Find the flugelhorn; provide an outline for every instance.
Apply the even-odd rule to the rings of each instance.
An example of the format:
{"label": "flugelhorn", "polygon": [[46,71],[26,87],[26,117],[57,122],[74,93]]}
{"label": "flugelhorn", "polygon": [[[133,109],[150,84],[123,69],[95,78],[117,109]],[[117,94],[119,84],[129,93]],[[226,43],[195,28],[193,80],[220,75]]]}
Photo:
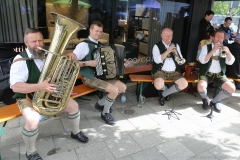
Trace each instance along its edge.
{"label": "flugelhorn", "polygon": [[[175,61],[179,64],[177,65],[182,65],[187,61],[185,59],[180,57],[176,47],[175,48],[175,49],[177,53],[173,52],[172,53],[175,59]],[[170,46],[173,46],[171,45],[175,46],[175,44],[170,42],[171,43]]]}
{"label": "flugelhorn", "polygon": [[219,56],[222,58],[226,58],[227,52],[228,51],[224,50],[224,48],[223,44],[221,44],[220,53],[219,51]]}

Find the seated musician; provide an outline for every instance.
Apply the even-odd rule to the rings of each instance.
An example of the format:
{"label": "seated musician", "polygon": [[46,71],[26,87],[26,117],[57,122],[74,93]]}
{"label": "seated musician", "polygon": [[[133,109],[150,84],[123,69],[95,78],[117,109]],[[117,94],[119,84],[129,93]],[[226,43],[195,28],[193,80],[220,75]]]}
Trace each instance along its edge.
{"label": "seated musician", "polygon": [[[25,125],[22,130],[22,136],[25,144],[26,152],[26,156],[28,160],[42,159],[36,150],[35,143],[39,133],[38,126],[40,119],[40,114],[36,111],[33,108],[32,102],[26,98],[26,94],[39,91],[44,91],[48,93],[53,93],[56,89],[57,85],[49,83],[50,79],[48,78],[41,83],[38,83],[39,78],[45,62],[45,52],[37,49],[38,46],[44,48],[43,37],[40,31],[36,29],[26,29],[24,37],[24,42],[27,47],[26,51],[23,52],[16,56],[10,70],[10,86],[15,93],[14,98],[16,98],[19,109],[22,113],[25,120]],[[80,118],[80,112],[79,107],[77,102],[70,98],[64,110],[67,114],[67,115],[71,129],[71,138],[79,141],[85,143],[88,141],[88,137],[87,137],[81,132],[79,128]],[[35,59],[26,59],[32,57],[30,58],[37,58]],[[27,58],[23,60],[22,58]]]}
{"label": "seated musician", "polygon": [[[176,62],[174,54],[179,55],[180,60],[182,57],[179,46],[177,44],[171,45],[171,43],[173,35],[173,31],[169,28],[164,28],[161,35],[162,40],[154,45],[152,50],[153,54],[153,59],[154,59],[153,63],[152,74],[155,88],[159,91],[159,103],[162,107],[164,104],[164,99],[168,101],[170,97],[168,96],[173,93],[178,92],[184,89],[188,86],[188,84],[186,80],[183,76],[181,72],[182,72],[182,67]],[[168,88],[165,86],[164,82],[167,78],[173,80],[175,84]]]}
{"label": "seated musician", "polygon": [[[209,103],[209,98],[207,95],[207,86],[208,82],[212,81],[214,84],[222,88],[222,90],[214,97],[210,103],[210,105],[216,112],[220,113],[221,109],[219,105],[219,101],[228,97],[235,91],[235,87],[233,83],[229,81],[225,75],[226,68],[226,64],[228,65],[232,65],[235,60],[234,56],[231,53],[228,48],[228,47],[222,45],[225,37],[225,32],[222,30],[217,30],[214,34],[214,38],[212,43],[207,45],[204,45],[199,56],[199,60],[201,64],[200,67],[199,75],[199,79],[197,87],[198,88],[198,92],[202,98],[203,103],[202,107],[204,110],[208,109]],[[223,49],[226,53],[226,57],[222,56],[220,56],[220,53]]]}
{"label": "seated musician", "polygon": [[[120,81],[118,80],[109,80],[105,81],[95,77],[95,68],[98,64],[99,62],[97,60],[93,60],[92,55],[93,50],[98,47],[97,46],[97,45],[91,43],[81,42],[76,47],[73,53],[68,53],[67,55],[70,59],[75,60],[75,59],[79,60],[80,68],[81,66],[80,73],[82,76],[82,82],[87,86],[91,88],[94,88],[100,91],[107,92],[107,95],[101,99],[95,104],[95,108],[101,111],[101,119],[105,121],[107,124],[111,125],[115,125],[115,121],[111,115],[110,112],[110,108],[113,104],[118,94],[124,92],[126,89],[126,85]],[[90,29],[90,34],[87,40],[89,40],[95,43],[99,43],[98,41],[101,36],[103,30],[103,26],[101,22],[95,21],[91,24]]]}

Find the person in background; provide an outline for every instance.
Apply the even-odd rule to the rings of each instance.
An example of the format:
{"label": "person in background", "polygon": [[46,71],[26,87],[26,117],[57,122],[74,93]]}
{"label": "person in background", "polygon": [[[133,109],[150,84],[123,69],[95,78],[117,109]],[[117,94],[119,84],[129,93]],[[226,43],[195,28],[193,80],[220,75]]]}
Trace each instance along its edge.
{"label": "person in background", "polygon": [[[26,29],[24,36],[24,42],[27,47],[26,51],[21,53],[16,56],[10,70],[10,86],[15,93],[14,97],[17,101],[18,106],[25,120],[25,125],[22,130],[22,135],[24,142],[26,150],[26,156],[28,160],[42,160],[36,149],[35,144],[39,132],[38,127],[40,119],[40,115],[37,111],[33,109],[33,105],[31,100],[29,98],[29,94],[39,91],[44,91],[50,94],[54,93],[56,90],[56,84],[50,84],[50,77],[40,83],[38,83],[39,78],[45,62],[45,52],[37,49],[37,47],[44,48],[44,44],[43,37],[40,31],[36,29],[32,28],[30,29]],[[67,114],[71,130],[71,138],[79,141],[85,143],[88,141],[88,137],[87,137],[81,132],[79,128],[80,120],[80,112],[79,107],[77,102],[70,98],[64,110]]]}
{"label": "person in background", "polygon": [[[226,71],[226,75],[229,77],[234,78],[240,78],[240,35],[239,35],[237,36],[236,36],[233,43],[231,44],[227,44],[227,46],[235,58],[235,60],[233,64],[231,66],[227,65]],[[236,89],[240,90],[240,82],[235,81],[235,83]]]}
{"label": "person in background", "polygon": [[215,24],[212,26],[210,22],[213,18],[214,16],[214,12],[210,10],[209,10],[205,12],[205,17],[200,20],[199,25],[199,42],[204,39],[205,39],[206,32],[209,31],[215,30],[217,27],[217,25]]}
{"label": "person in background", "polygon": [[[183,77],[182,72],[182,67],[176,62],[174,54],[178,55],[181,59],[182,58],[182,54],[181,54],[179,45],[177,44],[172,45],[171,43],[173,35],[173,31],[169,28],[164,28],[161,35],[162,40],[154,45],[152,50],[153,54],[153,66],[152,70],[153,82],[156,89],[158,90],[159,94],[159,103],[162,107],[164,104],[164,99],[168,101],[170,97],[169,96],[170,94],[178,92],[184,89],[188,86],[188,84],[185,78]],[[168,88],[165,86],[164,82],[166,79],[170,79],[174,81],[175,84]]]}
{"label": "person in background", "polygon": [[[221,109],[218,102],[230,96],[235,91],[235,87],[233,83],[228,80],[225,74],[226,70],[226,64],[228,65],[232,65],[235,60],[234,56],[231,53],[228,48],[229,47],[223,46],[222,48],[222,44],[225,36],[225,32],[222,30],[217,30],[214,35],[214,38],[212,43],[207,45],[204,45],[201,52],[199,56],[199,60],[201,64],[200,67],[199,76],[199,80],[197,86],[198,92],[202,98],[203,103],[202,107],[204,110],[208,109],[209,103],[209,98],[207,95],[207,86],[208,82],[212,81],[214,84],[222,88],[222,90],[214,97],[210,103],[210,105],[216,112],[220,113]],[[227,54],[225,58],[220,57],[220,53],[223,48]]]}
{"label": "person in background", "polygon": [[232,23],[232,18],[230,17],[226,17],[224,21],[224,24],[222,24],[219,26],[219,30],[220,29],[224,30],[226,34],[225,38],[223,42],[224,45],[228,44],[228,40],[233,40],[234,36],[231,29],[230,30],[230,26]]}

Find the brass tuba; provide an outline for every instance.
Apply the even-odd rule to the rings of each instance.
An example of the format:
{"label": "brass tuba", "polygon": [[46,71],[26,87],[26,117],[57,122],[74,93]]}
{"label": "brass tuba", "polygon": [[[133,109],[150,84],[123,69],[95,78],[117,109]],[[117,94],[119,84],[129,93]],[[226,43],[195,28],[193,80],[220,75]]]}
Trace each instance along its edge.
{"label": "brass tuba", "polygon": [[[39,79],[38,84],[49,78],[51,79],[49,83],[56,84],[57,86],[55,91],[51,94],[44,91],[39,91],[35,92],[32,101],[34,109],[43,115],[48,116],[52,116],[56,115],[64,109],[69,100],[71,93],[80,70],[79,62],[75,61],[71,61],[68,57],[62,55],[62,54],[69,42],[73,34],[77,31],[85,27],[79,23],[73,20],[59,14],[51,12],[52,16],[54,17],[55,23],[54,33],[53,37],[48,53],[44,66]],[[37,48],[47,51],[39,47]]]}

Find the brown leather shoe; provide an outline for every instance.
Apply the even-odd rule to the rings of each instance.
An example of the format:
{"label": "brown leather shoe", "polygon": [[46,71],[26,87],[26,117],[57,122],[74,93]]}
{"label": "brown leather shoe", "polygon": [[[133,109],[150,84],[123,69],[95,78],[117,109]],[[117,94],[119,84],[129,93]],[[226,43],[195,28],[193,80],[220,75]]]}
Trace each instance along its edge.
{"label": "brown leather shoe", "polygon": [[84,143],[88,142],[89,138],[88,140],[88,136],[87,138],[81,131],[79,133],[75,135],[71,132],[71,137],[72,139],[76,139],[81,142]]}
{"label": "brown leather shoe", "polygon": [[33,153],[29,155],[28,156],[26,152],[26,156],[28,160],[43,160],[37,152],[33,152]]}

